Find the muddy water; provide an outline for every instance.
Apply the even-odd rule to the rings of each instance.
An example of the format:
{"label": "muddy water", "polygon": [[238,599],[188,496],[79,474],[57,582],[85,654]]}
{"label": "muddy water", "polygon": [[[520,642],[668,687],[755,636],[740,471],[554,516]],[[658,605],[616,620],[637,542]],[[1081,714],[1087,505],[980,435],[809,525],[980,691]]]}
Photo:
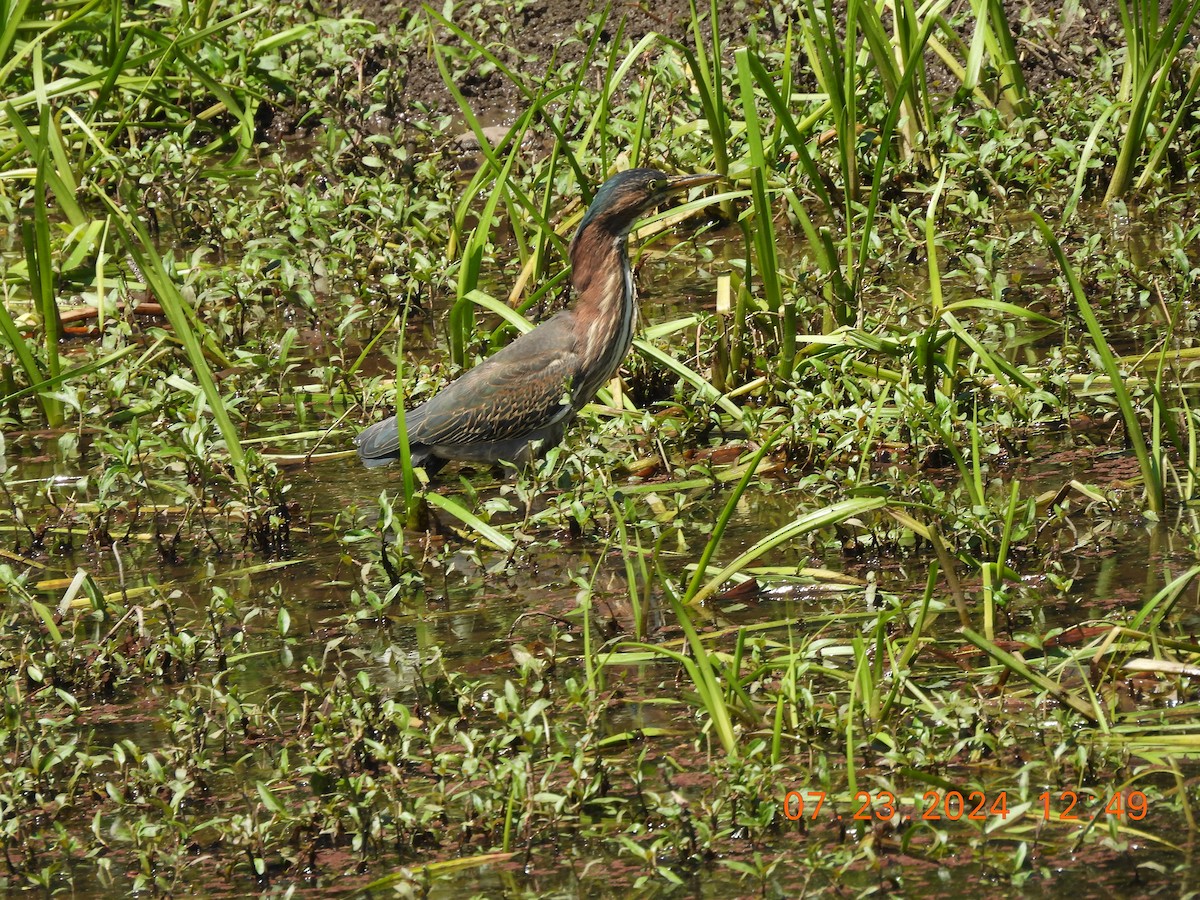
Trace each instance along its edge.
{"label": "muddy water", "polygon": [[[353,458],[341,458],[288,472],[295,518],[290,555],[279,568],[260,570],[262,560],[240,546],[230,531],[218,529],[217,546],[194,533],[180,546],[178,558],[166,563],[151,539],[122,543],[116,550],[87,548],[79,531],[59,533],[37,576],[46,605],[54,606],[77,567],[94,574],[104,591],[152,589],[170,596],[180,619],[201,618],[216,586],[228,592],[239,609],[262,607],[259,627],[270,628],[281,605],[290,612],[295,640],[288,651],[249,658],[237,676],[244,689],[268,692],[296,686],[303,678],[296,661],[319,653],[343,628],[351,590],[362,589],[362,575],[340,540],[353,524],[373,521],[379,493],[398,494],[398,473],[389,469],[362,471]],[[612,633],[627,625],[629,588],[623,562],[595,532],[520,551],[514,565],[502,566],[503,554],[450,535],[439,540],[462,546],[421,570],[423,585],[354,636],[361,664],[405,697],[422,662],[440,655],[449,669],[486,677],[511,670],[510,646],[541,644],[553,628],[578,629],[576,574],[596,574],[593,608]],[[1178,509],[1156,525],[1117,511],[1106,519],[1080,515],[1093,534],[1081,534],[1067,574],[1075,581],[1067,596],[1033,580],[1019,585],[1008,626],[1018,631],[1028,615],[1063,628],[1118,609],[1140,607],[1195,560],[1194,542],[1181,528]],[[808,623],[843,635],[857,628],[853,614],[866,612],[867,581],[877,585],[876,595],[911,602],[923,589],[930,558],[924,551],[907,556],[875,555],[870,547],[832,546],[815,557],[784,547],[759,562],[770,566],[818,566],[847,574],[854,583],[838,591],[792,579],[763,579],[760,593],[721,598],[709,605],[714,627],[772,622]],[[1024,448],[1030,454],[999,476],[1020,479],[1026,498],[1056,491],[1070,479],[1104,484],[1128,470],[1128,456],[1106,447],[1102,428],[1081,439],[1069,432],[1034,436]],[[714,263],[699,272],[684,261],[690,253],[647,256],[641,269],[646,320],[654,323],[711,307],[712,271],[740,252],[736,237],[711,237]],[[519,876],[510,866],[472,870],[436,896],[460,896],[466,891],[494,894],[515,889],[570,895],[584,886],[597,896],[614,896],[593,870],[623,864],[579,848],[580,871],[535,854]],[[25,484],[10,485],[32,521],[91,499],[76,479],[84,475],[47,446],[45,460],[15,460]],[[786,471],[771,480],[771,493],[751,493],[740,505],[715,560],[722,562],[794,517],[797,506]],[[725,499],[721,490],[707,490],[682,514],[687,546],[664,556],[664,566],[677,578],[697,556]],[[129,738],[148,749],[163,737],[144,715],[133,714],[145,698],[136,698],[97,724],[102,744]],[[611,731],[671,723],[654,704],[632,702],[609,713]],[[1010,352],[1020,362],[1063,339],[1061,333],[1012,331]],[[662,671],[650,666],[627,675],[631,697],[651,697]],[[799,867],[769,876],[770,889],[784,895],[803,891],[806,876]],[[733,896],[747,885],[723,870],[696,895]],[[1129,353],[1146,346],[1155,314],[1151,309],[1125,332]],[[903,872],[909,888],[937,889],[936,871],[915,866]],[[1176,603],[1185,620],[1200,624],[1200,595],[1194,586]],[[1111,874],[1116,885],[1125,874],[1076,866],[1093,890]],[[502,489],[487,471],[472,474],[473,487],[485,497]],[[959,868],[960,885],[987,874],[987,863]],[[24,542],[21,527],[6,516],[0,524],[15,544]],[[935,627],[947,632],[957,626],[956,616],[943,615]],[[919,296],[922,288],[916,272],[902,289]],[[168,535],[178,521],[167,512],[159,522]],[[861,888],[878,884],[879,873],[863,873]],[[460,492],[452,473],[439,490]],[[256,423],[264,434],[276,423]]]}
{"label": "muddy water", "polygon": [[[347,585],[359,578],[340,551],[337,531],[348,524],[338,514],[358,509],[369,520],[380,492],[397,493],[397,473],[389,469],[361,471],[353,459],[337,459],[289,473],[294,504],[302,516],[293,540],[296,557],[288,567],[258,574],[230,575],[251,567],[258,560],[242,555],[235,541],[226,541],[226,555],[185,548],[177,564],[164,564],[150,542],[119,548],[120,564],[110,552],[60,552],[47,559],[38,581],[70,576],[81,566],[111,586],[171,585],[202,607],[210,583],[224,584],[247,599],[278,583],[292,616],[315,627],[324,615],[344,607]],[[526,558],[523,564],[488,573],[498,554],[485,551],[454,556],[447,569],[426,573],[425,590],[410,618],[424,621],[420,645],[437,647],[451,659],[471,659],[502,646],[524,607],[513,605],[512,597],[538,597],[539,612],[562,617],[574,608],[576,591],[570,575],[600,566],[605,574],[597,583],[599,601],[619,606],[628,591],[619,557],[602,558],[602,546],[586,537]],[[1118,517],[1104,524],[1104,551],[1096,556],[1079,555],[1073,573],[1080,593],[1095,603],[1135,603],[1154,595],[1163,577],[1191,560],[1191,542],[1177,534],[1169,520],[1156,526]],[[668,253],[662,241],[643,257],[639,273],[645,322],[654,323],[713,308],[713,278],[743,254],[740,233],[725,232],[699,237],[706,263],[697,269],[695,248],[688,241]],[[1057,490],[1069,479],[1106,481],[1110,465],[1129,468],[1128,458],[1118,450],[1105,452],[1103,428],[1081,441],[1068,434],[1037,436],[1024,448],[1031,456],[1002,477],[1020,477],[1023,497]],[[725,559],[790,519],[796,506],[789,500],[785,475],[768,495],[750,495],[740,507],[717,558]],[[52,446],[49,461],[21,463],[20,476],[31,483],[13,488],[28,497],[30,519],[44,514],[38,496],[50,498],[63,509],[90,499],[73,481],[87,473],[55,460]],[[924,582],[925,555],[910,560],[862,559],[834,552],[808,562],[863,578],[876,570],[880,588],[907,597]],[[1159,326],[1157,308],[1148,304],[1134,316],[1098,305],[1097,311],[1128,352],[1146,349]],[[1061,331],[1006,328],[1009,357],[1023,364],[1064,339]],[[1116,234],[1141,260],[1153,257],[1154,243],[1150,226],[1126,222]],[[1041,256],[1031,253],[1026,270],[1009,273],[1010,281],[1021,285],[1044,284],[1055,277]],[[724,502],[720,491],[692,506],[686,515],[707,527]],[[897,292],[921,297],[926,290],[921,271],[895,273]],[[757,607],[768,620],[782,613],[773,605],[803,595],[782,585]],[[978,295],[977,291],[948,281],[947,303]],[[795,565],[803,560],[785,548],[763,564]],[[802,243],[782,244],[781,259],[799,260],[805,252]],[[414,340],[408,349],[439,360],[442,351]],[[288,424],[287,418],[256,423],[261,435]],[[473,476],[480,491],[498,490],[486,472]],[[981,328],[991,319],[1002,328],[1003,316],[977,314]],[[426,340],[438,338],[436,326],[419,326]],[[698,528],[691,550],[702,548],[706,530]],[[835,604],[847,603],[853,592],[832,594]],[[79,547],[80,535],[62,535],[63,542]],[[503,297],[507,286],[495,283],[486,287]],[[19,535],[20,528],[6,520],[0,527]],[[456,491],[452,476],[441,490]],[[430,321],[436,324],[442,311],[434,309]],[[695,340],[694,330],[676,338]]]}

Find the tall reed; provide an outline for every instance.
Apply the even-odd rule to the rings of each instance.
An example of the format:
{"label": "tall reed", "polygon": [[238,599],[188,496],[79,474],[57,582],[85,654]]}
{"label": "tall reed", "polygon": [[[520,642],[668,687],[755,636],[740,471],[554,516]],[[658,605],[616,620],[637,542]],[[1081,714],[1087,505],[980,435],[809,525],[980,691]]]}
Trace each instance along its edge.
{"label": "tall reed", "polygon": [[[1117,161],[1104,198],[1106,204],[1123,196],[1133,184],[1135,164],[1150,142],[1152,132],[1158,129],[1157,116],[1170,89],[1171,77],[1200,11],[1200,0],[1180,0],[1171,4],[1167,20],[1161,21],[1158,0],[1120,0],[1119,5],[1126,41],[1125,63],[1117,103],[1128,112]],[[1155,138],[1156,147],[1143,171],[1139,184],[1145,184],[1161,164],[1165,150],[1182,124],[1183,117],[1176,114]],[[1200,88],[1200,66],[1195,65],[1179,110],[1188,109]]]}
{"label": "tall reed", "polygon": [[1108,376],[1125,428],[1126,435],[1136,457],[1141,471],[1147,507],[1154,514],[1161,514],[1165,504],[1165,495],[1163,473],[1163,449],[1158,439],[1147,442],[1140,416],[1134,407],[1125,383],[1124,377],[1100,324],[1080,282],[1054,234],[1043,218],[1037,212],[1031,212],[1034,221],[1059,265],[1081,317],[1084,321],[1104,372]]}

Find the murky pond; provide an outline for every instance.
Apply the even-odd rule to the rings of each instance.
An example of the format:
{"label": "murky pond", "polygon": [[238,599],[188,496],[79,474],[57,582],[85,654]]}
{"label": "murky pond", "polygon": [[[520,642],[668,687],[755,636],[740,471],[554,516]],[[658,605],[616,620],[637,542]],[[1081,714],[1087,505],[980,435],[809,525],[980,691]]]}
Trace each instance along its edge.
{"label": "murky pond", "polygon": [[[997,3],[453,3],[264,4],[9,3],[0,30],[0,871],[0,891],[85,896],[668,897],[1189,895],[1194,892],[1200,745],[1200,467],[1197,154],[1195,4]],[[410,467],[363,468],[352,443],[361,430],[438,395],[517,336],[574,301],[573,340],[544,329],[543,344],[579,358],[606,346],[599,321],[636,336],[628,356],[593,354],[597,378],[545,379],[553,417],[579,413],[562,444],[545,417],[507,435],[552,434],[543,460],[517,471],[454,462],[423,484]],[[641,324],[624,319],[632,283],[641,291]]]}
{"label": "murky pond", "polygon": [[[1127,678],[1079,648],[1150,621],[1137,611],[1169,609],[1177,642],[1200,626],[1197,582],[1166,589],[1196,563],[1196,530],[1187,504],[1149,522],[1129,506],[1139,468],[1102,417],[1028,433],[977,472],[986,495],[1002,495],[1027,526],[993,568],[1000,524],[980,510],[977,536],[954,534],[971,523],[940,508],[968,475],[936,447],[831,443],[805,454],[803,436],[773,456],[734,503],[705,577],[809,513],[839,480],[852,497],[914,477],[928,482],[929,502],[904,506],[908,520],[875,510],[803,530],[758,555],[683,617],[669,598],[689,583],[734,490],[726,471],[756,445],[746,434],[679,422],[690,448],[630,442],[609,417],[578,422],[557,466],[538,483],[477,467],[450,468],[433,489],[501,529],[510,549],[432,506],[427,530],[381,525],[401,492],[395,470],[360,470],[344,429],[325,433],[349,407],[319,400],[255,414],[248,438],[286,438],[286,488],[251,522],[245,510],[187,490],[203,472],[141,481],[131,460],[128,498],[105,485],[91,434],[59,446],[53,433],[7,436],[7,508],[0,516],[11,608],[24,606],[26,624],[55,622],[72,638],[66,654],[10,630],[8,715],[45,684],[76,693],[54,731],[61,741],[102,752],[95,796],[78,801],[64,829],[89,827],[120,852],[95,889],[174,863],[173,883],[194,889],[240,854],[262,889],[391,894],[388,870],[415,867],[396,883],[423,885],[430,895],[624,896],[666,870],[689,896],[799,895],[818,887],[910,893],[1008,890],[1023,896],[1126,890],[1189,862],[1175,840],[1186,826],[1183,812],[1147,807],[1139,788],[1195,780],[1191,763],[1147,764],[1122,781],[1093,780],[1089,753],[1109,754],[1127,731],[1143,761],[1193,734],[1194,697],[1154,667]],[[712,312],[715,278],[744,253],[738,232],[701,236],[702,267],[691,244],[644,256],[639,274],[649,324]],[[757,744],[758,768],[722,765],[713,700],[697,699],[706,675],[668,655],[686,651],[695,628],[732,679],[723,690],[743,752]],[[1041,696],[990,669],[987,655],[958,635],[964,616],[976,630],[986,602],[994,618],[989,643],[1048,673],[1057,690]],[[1000,349],[1016,365],[1047,359],[1080,331],[1024,327],[982,311],[977,327],[1001,331]],[[1113,344],[1129,355],[1154,349],[1154,306],[1134,317],[1110,311]],[[1063,695],[1096,701],[1104,748],[1072,741]],[[332,364],[319,341],[294,348],[285,390],[326,392],[305,373]],[[436,307],[405,342],[411,365],[443,361]],[[327,875],[386,840],[399,847],[389,862],[345,883]],[[301,874],[262,853],[274,821],[291,830],[294,858],[310,859]],[[712,340],[713,319],[706,315],[665,340],[680,351]],[[788,816],[786,792],[828,800],[820,814]],[[905,685],[907,732],[881,725]],[[1112,804],[1138,795],[1143,815],[1127,823]],[[1094,827],[1111,833],[1102,846],[1074,837]],[[785,247],[784,266],[799,269],[803,245]],[[164,847],[162,820],[188,824]],[[1004,846],[1029,841],[1031,857],[1014,858]],[[980,816],[963,813],[973,792],[986,803]],[[900,277],[896,292],[920,295],[922,285]],[[935,553],[939,528],[958,556]],[[827,413],[816,409],[805,422],[819,431]],[[1045,763],[1021,744],[1045,742]],[[1041,271],[1008,279],[1029,286]],[[621,440],[616,465],[604,449]]]}

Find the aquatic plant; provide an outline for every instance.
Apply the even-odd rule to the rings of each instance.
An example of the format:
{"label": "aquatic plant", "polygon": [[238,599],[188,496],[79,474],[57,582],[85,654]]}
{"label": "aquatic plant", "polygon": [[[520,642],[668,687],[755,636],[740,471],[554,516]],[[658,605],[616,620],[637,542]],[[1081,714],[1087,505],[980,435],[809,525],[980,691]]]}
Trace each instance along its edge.
{"label": "aquatic plant", "polygon": [[[0,537],[0,882],[9,890],[275,891],[613,895],[668,890],[780,896],[928,890],[916,858],[965,883],[985,877],[1014,891],[1101,883],[1133,864],[1150,889],[1191,874],[1182,843],[1195,829],[1197,547],[1196,219],[1187,55],[1149,11],[1126,4],[1127,21],[1072,3],[1007,22],[999,3],[854,5],[853,20],[821,2],[734,9],[690,2],[655,24],[618,8],[564,25],[550,63],[529,61],[522,37],[547,32],[540,4],[452,4],[405,13],[391,26],[230,1],[197,7],[9,3],[0,21]],[[507,478],[467,467],[422,496],[416,480],[355,469],[351,435],[386,408],[420,400],[563,303],[562,257],[589,191],[608,171],[647,163],[687,172],[722,167],[730,189],[657,215],[631,245],[648,314],[620,380],[580,413],[589,425],[529,470]],[[1124,152],[1157,173],[1100,217],[1096,206]]]}

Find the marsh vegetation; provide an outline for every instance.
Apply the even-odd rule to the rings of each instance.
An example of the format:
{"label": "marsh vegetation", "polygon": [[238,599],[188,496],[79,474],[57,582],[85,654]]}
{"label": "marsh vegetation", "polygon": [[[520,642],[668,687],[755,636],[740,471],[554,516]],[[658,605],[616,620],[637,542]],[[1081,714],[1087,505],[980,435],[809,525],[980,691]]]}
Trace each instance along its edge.
{"label": "marsh vegetation", "polygon": [[[288,4],[0,0],[0,843],[5,891],[444,896],[998,894],[1194,893],[1200,737],[1197,300],[1200,235],[1194,34],[1200,2],[1094,4],[801,2],[572,10],[540,1],[324,14]],[[672,172],[718,171],[724,182],[648,219],[631,240],[644,322],[623,370],[541,462],[516,474],[454,464],[430,484],[416,470],[360,469],[351,442],[361,428],[425,397],[567,302],[566,247],[592,193],[611,171],[647,164]]]}

